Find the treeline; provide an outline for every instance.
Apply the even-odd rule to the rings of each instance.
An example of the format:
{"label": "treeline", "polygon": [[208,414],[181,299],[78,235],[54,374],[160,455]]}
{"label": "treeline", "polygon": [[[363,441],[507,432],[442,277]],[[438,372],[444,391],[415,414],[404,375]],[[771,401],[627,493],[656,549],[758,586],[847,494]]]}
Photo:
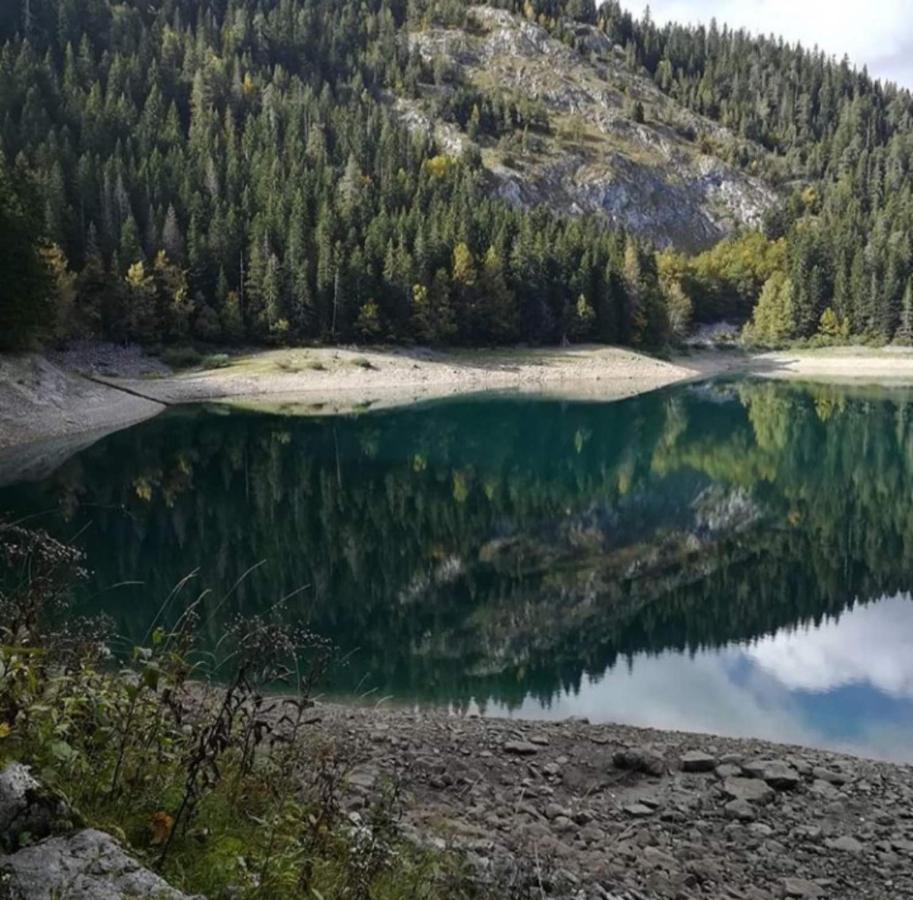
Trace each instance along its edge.
{"label": "treeline", "polygon": [[[431,22],[465,23],[464,0],[166,0],[151,7],[133,0],[31,0],[7,4],[0,18],[0,140],[8,165],[0,181],[0,203],[17,241],[30,234],[51,285],[48,304],[37,299],[36,283],[13,266],[0,278],[0,342],[11,347],[34,339],[91,336],[156,343],[192,339],[222,343],[390,340],[448,344],[539,343],[586,339],[651,346],[685,331],[691,318],[753,320],[748,337],[769,343],[813,336],[913,342],[913,96],[821,53],[726,28],[665,25],[632,17],[614,0],[599,7],[590,0],[493,0],[539,23],[570,45],[586,39],[579,22],[601,29],[678,102],[730,128],[741,140],[717,142],[711,132],[699,137],[705,148],[776,183],[785,201],[768,216],[764,238],[753,234],[694,260],[662,256],[591,217],[566,222],[544,211],[522,211],[493,196],[477,152],[455,160],[403,125],[389,101],[442,81],[436,66],[409,52],[403,33]],[[436,113],[472,135],[549,129],[547,117],[536,104],[450,82],[434,92]]]}
{"label": "treeline", "polygon": [[[392,93],[410,94],[423,79],[434,79],[401,39],[408,17],[423,14],[396,0],[169,0],[153,5],[96,0],[32,0],[4,20],[0,53],[0,136],[7,160],[32,173],[41,199],[35,237],[46,244],[56,316],[35,316],[29,303],[12,287],[4,303],[4,318],[22,325],[4,335],[5,344],[20,343],[36,322],[47,338],[92,336],[149,342],[195,339],[224,343],[380,340],[475,344],[590,339],[639,345],[657,345],[668,337],[669,322],[652,251],[590,219],[566,222],[544,211],[524,212],[491,197],[479,159],[454,159],[440,154],[429,138],[408,132],[385,99]],[[491,102],[470,127],[496,129],[496,121],[535,121],[536,112]],[[452,115],[473,118],[473,106],[457,95]]]}

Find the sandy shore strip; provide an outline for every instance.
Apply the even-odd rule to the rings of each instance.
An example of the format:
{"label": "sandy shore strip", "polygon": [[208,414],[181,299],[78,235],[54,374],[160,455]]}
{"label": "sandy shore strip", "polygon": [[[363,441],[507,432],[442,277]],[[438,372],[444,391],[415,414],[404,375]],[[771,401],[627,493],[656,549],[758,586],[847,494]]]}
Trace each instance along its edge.
{"label": "sandy shore strip", "polygon": [[[205,401],[228,401],[247,408],[293,415],[350,413],[491,390],[506,390],[575,400],[614,401],[678,383],[729,374],[739,374],[845,383],[913,384],[913,350],[846,348],[750,354],[734,350],[704,350],[666,361],[621,348],[590,346],[445,352],[422,349],[377,349],[317,348],[258,351],[221,359],[222,367],[173,373],[157,360],[145,356],[136,348],[109,348],[103,353],[61,354],[49,359],[39,355],[0,356],[0,461],[21,468],[23,447],[33,447],[37,456],[65,457],[68,445],[78,438],[80,444],[157,414],[169,405]],[[55,442],[50,454],[46,453],[45,442]]]}
{"label": "sandy shore strip", "polygon": [[863,382],[889,385],[893,383],[913,384],[913,351],[909,348],[884,348],[846,347],[814,350],[780,351],[754,355],[744,358],[743,365],[745,372],[780,378],[803,379],[848,384]]}
{"label": "sandy shore strip", "polygon": [[703,353],[669,362],[620,348],[582,346],[563,348],[437,352],[425,350],[368,351],[328,348],[265,351],[236,358],[223,368],[153,379],[111,379],[110,384],[136,391],[170,404],[231,398],[298,397],[303,408],[310,404],[354,409],[374,402],[390,405],[488,390],[514,390],[549,394],[557,396],[618,399],[682,381],[707,377],[740,368],[738,354]]}

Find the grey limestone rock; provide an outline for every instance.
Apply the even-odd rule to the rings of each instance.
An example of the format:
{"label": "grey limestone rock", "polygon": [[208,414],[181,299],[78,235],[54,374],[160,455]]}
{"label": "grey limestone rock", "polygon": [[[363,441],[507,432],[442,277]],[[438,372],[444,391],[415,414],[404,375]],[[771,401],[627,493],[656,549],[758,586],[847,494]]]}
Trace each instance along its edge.
{"label": "grey limestone rock", "polygon": [[64,896],[69,900],[121,900],[128,897],[132,900],[186,900],[187,896],[169,886],[164,880],[128,855],[112,837],[100,831],[87,829],[68,836],[53,837],[0,859],[0,871],[6,879],[5,887],[13,900],[55,900]]}
{"label": "grey limestone rock", "polygon": [[18,848],[23,837],[33,841],[57,833],[70,830],[80,824],[79,818],[63,798],[43,786],[32,776],[28,767],[14,762],[0,773],[0,850],[13,851]]}

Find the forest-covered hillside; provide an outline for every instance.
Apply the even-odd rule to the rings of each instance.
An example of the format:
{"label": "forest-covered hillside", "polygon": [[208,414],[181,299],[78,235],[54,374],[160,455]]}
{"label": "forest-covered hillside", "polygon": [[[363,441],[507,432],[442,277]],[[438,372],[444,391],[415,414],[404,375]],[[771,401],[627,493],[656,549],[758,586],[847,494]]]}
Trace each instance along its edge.
{"label": "forest-covered hillside", "polygon": [[[581,98],[570,112],[551,103],[545,88],[519,90],[510,70],[485,82],[420,36],[459,33],[479,37],[479,19],[463,0],[93,0],[15,0],[0,11],[0,136],[5,156],[0,173],[0,343],[8,347],[85,336],[156,343],[196,340],[216,343],[392,340],[436,344],[542,343],[586,339],[653,347],[684,333],[692,319],[751,318],[750,336],[771,342],[816,335],[909,341],[913,336],[910,157],[913,144],[913,96],[821,54],[727,29],[665,26],[634,18],[613,1],[597,9],[591,0],[497,0],[534,44],[552,55],[565,88]],[[646,231],[631,210],[579,208],[500,190],[496,172],[606,138],[612,136],[610,182],[622,168],[637,184],[645,144],[676,145],[676,157],[731,181],[745,179],[765,202],[698,229],[725,239],[696,256],[683,255]],[[658,179],[650,194],[660,214],[678,163],[649,160]],[[595,110],[596,132],[580,110]]]}

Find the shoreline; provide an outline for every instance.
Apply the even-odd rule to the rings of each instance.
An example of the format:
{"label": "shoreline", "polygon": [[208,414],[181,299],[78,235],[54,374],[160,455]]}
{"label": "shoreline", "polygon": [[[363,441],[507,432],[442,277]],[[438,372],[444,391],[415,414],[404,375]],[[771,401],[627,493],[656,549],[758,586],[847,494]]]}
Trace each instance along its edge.
{"label": "shoreline", "polygon": [[273,407],[286,412],[346,413],[490,390],[519,390],[563,396],[615,400],[683,381],[705,378],[728,370],[736,364],[734,354],[702,354],[670,363],[618,348],[577,347],[560,349],[440,352],[415,350],[359,350],[332,348],[263,351],[234,357],[226,367],[172,374],[159,364],[147,366],[134,353],[123,366],[111,366],[86,352],[73,359],[64,355],[52,359],[37,355],[0,356],[0,452],[41,446],[51,440],[60,441],[122,428],[158,414],[168,406],[187,403],[230,401]]}
{"label": "shoreline", "polygon": [[490,391],[509,391],[567,400],[616,401],[673,385],[728,375],[742,375],[854,385],[913,386],[913,350],[849,348],[751,353],[739,350],[700,350],[665,361],[622,348],[585,345],[569,347],[445,352],[417,349],[380,349],[316,348],[260,351],[231,358],[224,368],[172,373],[156,361],[144,372],[141,352],[131,352],[125,372],[90,358],[46,357],[34,354],[0,357],[0,484],[34,475],[110,433],[155,416],[171,405],[220,401],[247,409],[290,415],[349,414]]}
{"label": "shoreline", "polygon": [[420,844],[462,852],[476,869],[488,873],[498,864],[521,871],[548,859],[551,873],[563,873],[555,885],[557,896],[648,898],[725,897],[764,900],[786,897],[851,898],[913,895],[913,766],[873,761],[832,752],[750,739],[645,729],[619,725],[591,725],[587,720],[535,721],[475,717],[394,707],[349,706],[331,702],[314,707],[309,740],[345,746],[352,764],[346,808],[358,813],[389,778],[403,780],[405,825]]}

